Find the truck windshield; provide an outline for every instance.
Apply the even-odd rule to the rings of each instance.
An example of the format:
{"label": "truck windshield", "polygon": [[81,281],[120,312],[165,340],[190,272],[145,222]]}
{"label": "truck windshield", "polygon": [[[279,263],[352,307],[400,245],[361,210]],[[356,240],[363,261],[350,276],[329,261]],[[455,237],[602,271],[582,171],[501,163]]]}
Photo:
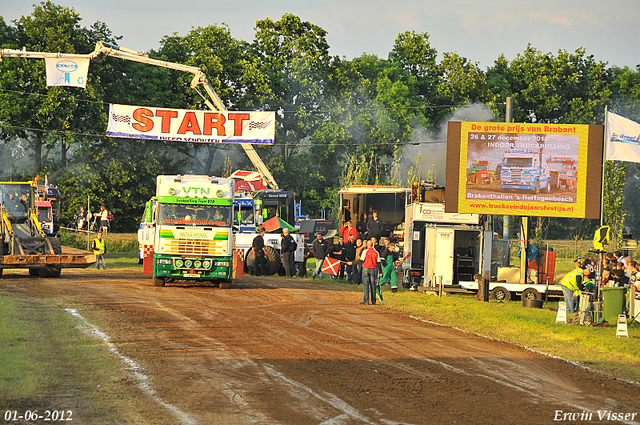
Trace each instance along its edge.
{"label": "truck windshield", "polygon": [[1,196],[1,201],[4,209],[11,218],[26,218],[31,201],[31,189],[29,184],[5,184],[0,186]]}
{"label": "truck windshield", "polygon": [[504,161],[505,166],[510,167],[531,167],[531,158],[505,158]]}
{"label": "truck windshield", "polygon": [[166,204],[160,204],[158,214],[160,224],[173,225],[202,226],[230,226],[231,210],[230,206],[196,205]]}
{"label": "truck windshield", "polygon": [[51,221],[51,208],[49,207],[39,207],[38,210],[38,218],[39,222],[47,222]]}
{"label": "truck windshield", "polygon": [[237,223],[237,221],[238,217],[234,217],[234,220],[235,224],[247,224],[251,225],[254,224],[254,209],[253,207],[245,206],[236,206],[240,215],[241,221],[241,223]]}

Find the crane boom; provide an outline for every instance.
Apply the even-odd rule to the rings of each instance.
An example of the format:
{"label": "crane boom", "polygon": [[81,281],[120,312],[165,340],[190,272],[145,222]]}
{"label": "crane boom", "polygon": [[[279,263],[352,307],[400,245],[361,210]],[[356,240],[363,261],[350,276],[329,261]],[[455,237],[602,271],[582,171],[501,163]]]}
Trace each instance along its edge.
{"label": "crane boom", "polygon": [[[194,89],[201,84],[211,99],[210,100],[203,96],[205,103],[213,111],[227,111],[222,101],[214,90],[201,68],[197,67],[150,58],[143,52],[137,52],[108,42],[98,41],[93,52],[88,54],[79,54],[36,52],[12,49],[0,49],[0,61],[4,57],[41,58],[93,59],[102,54],[118,58],[190,73],[194,75],[190,85]],[[260,174],[265,185],[273,189],[279,189],[278,185],[272,175],[251,144],[240,143],[242,147],[254,166]]]}

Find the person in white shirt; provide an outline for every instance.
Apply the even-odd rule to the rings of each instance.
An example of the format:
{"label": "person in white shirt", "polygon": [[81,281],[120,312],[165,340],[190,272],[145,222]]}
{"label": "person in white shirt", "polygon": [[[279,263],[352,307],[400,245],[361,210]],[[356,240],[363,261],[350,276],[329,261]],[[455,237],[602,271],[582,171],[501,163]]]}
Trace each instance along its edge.
{"label": "person in white shirt", "polygon": [[106,210],[105,206],[101,206],[101,210],[99,214],[101,221],[102,231],[104,235],[106,235],[108,231],[109,224],[108,215],[108,210]]}

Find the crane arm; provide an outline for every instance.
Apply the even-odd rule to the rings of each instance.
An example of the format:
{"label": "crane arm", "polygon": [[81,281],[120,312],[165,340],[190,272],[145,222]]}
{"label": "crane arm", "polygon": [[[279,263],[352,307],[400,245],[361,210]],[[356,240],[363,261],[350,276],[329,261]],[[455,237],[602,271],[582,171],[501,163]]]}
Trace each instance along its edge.
{"label": "crane arm", "polygon": [[[204,101],[211,110],[227,111],[222,101],[214,90],[204,72],[198,67],[186,65],[150,58],[143,52],[138,52],[99,40],[93,52],[88,54],[78,54],[35,52],[12,49],[0,49],[0,61],[5,57],[40,58],[93,59],[102,54],[118,58],[190,73],[194,75],[190,85],[194,89],[201,84],[213,102],[204,97]],[[242,147],[254,166],[260,174],[265,185],[273,189],[279,189],[278,185],[272,175],[251,144],[240,143]]]}

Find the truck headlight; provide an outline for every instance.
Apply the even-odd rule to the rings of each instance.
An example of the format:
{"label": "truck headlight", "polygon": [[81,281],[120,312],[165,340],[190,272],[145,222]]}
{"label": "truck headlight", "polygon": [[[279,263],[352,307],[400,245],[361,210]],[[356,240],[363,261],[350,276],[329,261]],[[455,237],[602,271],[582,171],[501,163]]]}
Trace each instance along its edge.
{"label": "truck headlight", "polygon": [[195,260],[193,264],[195,268],[200,268],[202,264],[203,263],[199,260]]}
{"label": "truck headlight", "polygon": [[229,267],[229,262],[218,261],[214,264],[218,267]]}
{"label": "truck headlight", "polygon": [[184,264],[183,260],[179,259],[175,261],[175,266],[178,268],[182,268]]}
{"label": "truck headlight", "polygon": [[172,260],[170,259],[158,259],[158,264],[163,265],[170,265],[172,264]]}
{"label": "truck headlight", "polygon": [[192,260],[186,260],[184,264],[186,268],[191,268],[193,264]]}
{"label": "truck headlight", "polygon": [[206,260],[202,262],[202,264],[203,268],[208,269],[210,268],[211,264],[212,263],[208,260]]}

